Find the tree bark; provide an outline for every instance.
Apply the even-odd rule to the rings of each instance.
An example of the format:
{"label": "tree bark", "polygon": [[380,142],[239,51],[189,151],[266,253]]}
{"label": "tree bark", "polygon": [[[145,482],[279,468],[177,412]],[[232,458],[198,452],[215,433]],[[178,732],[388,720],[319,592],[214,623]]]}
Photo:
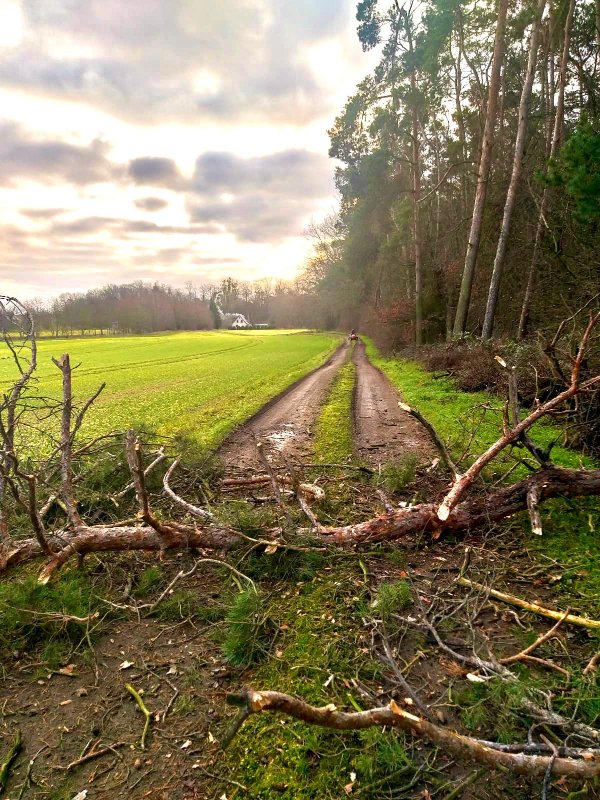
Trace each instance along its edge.
{"label": "tree bark", "polygon": [[464,335],[466,328],[474,275],[479,246],[491,164],[495,125],[497,114],[501,70],[505,49],[505,34],[508,0],[498,0],[498,10],[494,49],[482,146],[477,186],[473,210],[473,214],[455,319],[454,332],[456,336]]}
{"label": "tree bark", "polygon": [[[575,5],[575,0],[570,0],[569,7],[565,24],[563,46],[559,76],[558,99],[557,99],[552,140],[550,150],[550,159],[556,158],[562,139],[564,115],[564,102],[572,23]],[[521,312],[518,330],[518,338],[523,339],[526,335],[539,257],[539,252],[541,244],[549,198],[548,188],[544,188],[539,212],[533,250]]]}
{"label": "tree bark", "polygon": [[519,107],[518,125],[516,138],[512,172],[504,209],[503,220],[498,242],[490,283],[482,334],[482,339],[489,339],[492,335],[502,276],[515,204],[522,171],[529,117],[531,96],[536,67],[542,17],[547,0],[539,0],[532,27],[527,67]]}

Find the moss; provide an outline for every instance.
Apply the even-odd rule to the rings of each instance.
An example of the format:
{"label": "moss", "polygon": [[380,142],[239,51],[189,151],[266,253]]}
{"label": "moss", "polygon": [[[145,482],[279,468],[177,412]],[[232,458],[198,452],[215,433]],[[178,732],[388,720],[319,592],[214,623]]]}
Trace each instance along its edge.
{"label": "moss", "polygon": [[[380,665],[372,661],[359,611],[363,604],[363,577],[358,565],[339,558],[311,581],[300,585],[275,584],[269,608],[271,615],[278,620],[280,630],[273,656],[243,680],[256,688],[269,687],[301,696],[309,702],[319,705],[333,702],[340,708],[362,708],[364,703],[352,684],[354,678],[371,685],[378,680]],[[344,786],[351,782],[351,772],[356,773],[356,793],[365,798],[380,798],[383,792],[405,784],[415,773],[416,767],[407,753],[404,735],[375,729],[342,733],[310,727],[300,722],[265,714],[251,718],[240,731],[228,752],[228,763],[236,766],[236,779],[251,787],[254,798],[280,797],[284,800],[338,800],[345,795]]]}

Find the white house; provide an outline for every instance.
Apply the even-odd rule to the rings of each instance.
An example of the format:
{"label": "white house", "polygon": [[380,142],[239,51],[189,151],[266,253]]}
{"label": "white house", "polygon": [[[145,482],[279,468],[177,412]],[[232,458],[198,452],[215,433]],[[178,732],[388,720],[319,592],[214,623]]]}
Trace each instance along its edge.
{"label": "white house", "polygon": [[243,329],[252,327],[250,323],[245,316],[239,313],[222,313],[221,315],[222,327],[230,329]]}

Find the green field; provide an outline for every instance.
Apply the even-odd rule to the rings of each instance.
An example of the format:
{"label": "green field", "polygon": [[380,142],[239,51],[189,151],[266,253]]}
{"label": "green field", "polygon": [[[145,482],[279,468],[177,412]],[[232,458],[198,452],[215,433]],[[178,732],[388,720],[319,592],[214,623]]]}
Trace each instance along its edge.
{"label": "green field", "polygon": [[[141,424],[162,434],[184,433],[209,446],[214,446],[231,430],[258,410],[265,402],[324,361],[341,339],[335,334],[288,331],[235,332],[231,331],[213,331],[158,334],[146,336],[48,339],[38,341],[38,392],[58,399],[61,389],[61,375],[50,359],[68,351],[73,365],[80,364],[73,376],[75,400],[82,402],[105,380],[107,387],[92,408],[82,431],[83,435],[96,435]],[[15,364],[6,351],[0,363],[0,384],[6,386],[16,375]]]}

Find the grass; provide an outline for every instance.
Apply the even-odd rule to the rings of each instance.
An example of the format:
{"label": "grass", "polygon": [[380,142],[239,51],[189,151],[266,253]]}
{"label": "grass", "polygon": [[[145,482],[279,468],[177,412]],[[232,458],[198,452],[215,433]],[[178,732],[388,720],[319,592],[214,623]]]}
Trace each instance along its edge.
{"label": "grass", "polygon": [[[339,557],[320,570],[312,580],[300,583],[296,576],[271,584],[272,590],[265,600],[265,611],[277,622],[279,629],[271,658],[255,668],[244,680],[257,689],[272,688],[298,695],[317,706],[333,702],[340,709],[360,709],[366,706],[351,682],[355,678],[371,686],[379,678],[380,665],[371,660],[368,633],[360,617],[366,600],[363,575],[357,563]],[[252,788],[252,797],[288,800],[338,800],[346,795],[344,787],[351,782],[352,772],[357,777],[353,793],[362,798],[383,798],[392,788],[404,785],[414,776],[416,767],[407,751],[404,736],[397,732],[374,729],[339,733],[267,714],[250,718],[237,735],[227,753],[227,761],[235,770],[236,779]]]}
{"label": "grass", "polygon": [[341,369],[322,408],[316,425],[314,441],[314,450],[317,461],[335,463],[346,460],[352,456],[353,446],[352,400],[355,380],[355,364],[349,360]]}
{"label": "grass", "polygon": [[[237,425],[257,411],[265,402],[324,361],[339,342],[338,334],[282,331],[254,332],[211,331],[160,334],[143,336],[78,338],[40,341],[38,347],[38,392],[56,398],[60,395],[61,375],[50,359],[68,351],[73,364],[82,364],[76,371],[73,381],[76,398],[83,400],[93,393],[102,382],[106,380],[107,387],[90,411],[82,430],[82,436],[96,435],[117,429],[123,430],[134,424],[148,425],[152,430],[165,434],[187,433],[200,443],[213,447]],[[0,386],[5,386],[15,378],[15,365],[7,354],[0,361]]]}

